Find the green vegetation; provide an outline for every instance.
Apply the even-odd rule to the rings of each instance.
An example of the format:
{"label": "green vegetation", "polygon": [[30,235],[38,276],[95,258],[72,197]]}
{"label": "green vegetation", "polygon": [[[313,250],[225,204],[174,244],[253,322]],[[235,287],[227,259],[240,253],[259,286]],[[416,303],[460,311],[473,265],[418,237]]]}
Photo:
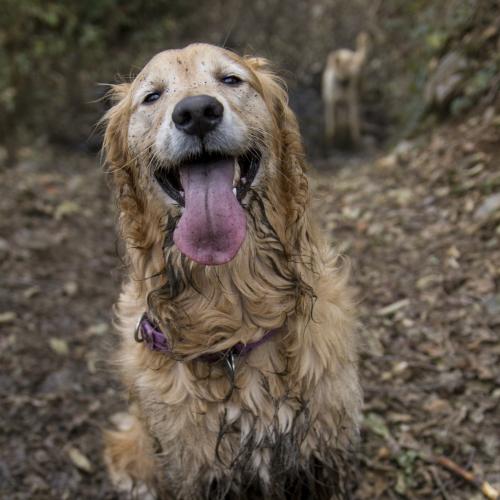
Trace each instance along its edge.
{"label": "green vegetation", "polygon": [[96,84],[104,79],[110,81],[120,72],[138,62],[168,33],[172,32],[173,19],[182,19],[190,6],[190,2],[175,0],[164,2],[154,0],[129,2],[117,0],[91,0],[83,2],[69,0],[48,2],[41,0],[2,0],[0,22],[0,130],[2,141],[13,149],[18,142],[31,141],[35,135],[43,133],[53,138],[81,140],[88,131],[96,112],[89,109],[89,102],[99,97]]}
{"label": "green vegetation", "polygon": [[[73,146],[81,146],[91,136],[93,127],[104,110],[104,104],[95,103],[105,92],[97,83],[117,81],[118,76],[132,74],[155,52],[197,40],[226,45],[241,52],[252,52],[269,57],[283,68],[304,130],[313,144],[320,131],[317,116],[320,75],[326,55],[333,48],[352,45],[357,32],[364,30],[371,35],[371,52],[364,79],[364,108],[379,138],[393,137],[396,131],[407,135],[423,124],[427,125],[437,117],[462,114],[482,100],[494,99],[500,68],[498,41],[499,27],[493,23],[500,13],[496,0],[451,0],[443,3],[430,0],[348,0],[300,2],[296,0],[267,0],[243,3],[238,0],[216,0],[200,3],[193,0],[93,0],[85,1],[0,0],[0,140],[12,158],[20,145],[49,140]],[[426,86],[442,60],[449,52],[456,52],[466,61],[460,79],[446,103],[439,110],[425,101]]]}

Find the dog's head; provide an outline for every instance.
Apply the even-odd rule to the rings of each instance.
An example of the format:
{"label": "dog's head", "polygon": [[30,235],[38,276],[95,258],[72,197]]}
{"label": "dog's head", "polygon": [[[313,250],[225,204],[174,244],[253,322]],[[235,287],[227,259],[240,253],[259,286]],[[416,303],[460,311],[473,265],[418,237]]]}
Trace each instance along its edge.
{"label": "dog's head", "polygon": [[270,72],[266,61],[254,58],[242,58],[227,50],[204,44],[195,44],[180,50],[168,50],[157,55],[148,63],[131,84],[121,84],[112,88],[117,104],[108,112],[104,147],[120,196],[128,201],[121,203],[122,211],[128,211],[131,224],[137,225],[129,211],[136,211],[136,217],[151,218],[152,213],[163,213],[174,218],[173,241],[180,252],[194,261],[206,265],[223,264],[232,260],[247,237],[248,207],[252,196],[259,194],[282,215],[282,233],[297,219],[305,203],[307,187],[303,172],[302,150],[295,119],[287,105],[285,92],[278,79]]}
{"label": "dog's head", "polygon": [[336,80],[341,83],[347,83],[353,81],[359,73],[361,65],[355,52],[348,49],[340,49],[330,54],[328,61],[328,66],[334,69]]}
{"label": "dog's head", "polygon": [[347,83],[357,78],[365,61],[368,48],[368,35],[362,31],[357,37],[356,42],[356,50],[343,49],[339,49],[330,53],[328,57],[327,65],[333,69],[334,69],[337,81],[341,83]]}

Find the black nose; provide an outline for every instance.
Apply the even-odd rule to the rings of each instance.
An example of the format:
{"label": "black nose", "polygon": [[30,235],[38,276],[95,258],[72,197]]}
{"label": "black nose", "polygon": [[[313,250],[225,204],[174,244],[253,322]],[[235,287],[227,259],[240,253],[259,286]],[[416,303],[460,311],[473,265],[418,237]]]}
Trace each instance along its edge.
{"label": "black nose", "polygon": [[177,129],[191,135],[196,135],[202,137],[215,128],[222,120],[224,108],[222,104],[215,98],[207,95],[198,95],[184,98],[176,105],[172,114],[172,118]]}

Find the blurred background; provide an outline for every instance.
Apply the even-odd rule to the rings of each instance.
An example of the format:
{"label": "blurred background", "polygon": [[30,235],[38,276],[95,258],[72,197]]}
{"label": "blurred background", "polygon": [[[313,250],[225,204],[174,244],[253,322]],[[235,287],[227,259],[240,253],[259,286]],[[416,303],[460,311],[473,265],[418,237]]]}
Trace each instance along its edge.
{"label": "blurred background", "polygon": [[[270,59],[288,84],[291,106],[298,115],[310,163],[316,215],[336,246],[353,260],[353,280],[360,297],[362,350],[361,369],[367,399],[354,498],[491,499],[500,485],[500,336],[500,4],[499,0],[223,0],[98,0],[78,1],[0,0],[0,408],[0,499],[117,498],[106,479],[101,458],[100,428],[119,422],[125,405],[108,359],[112,346],[112,308],[123,272],[114,227],[114,214],[106,177],[100,165],[101,132],[95,126],[107,107],[104,84],[131,79],[155,52],[201,40]],[[321,77],[328,52],[340,48],[354,48],[356,36],[363,31],[369,35],[369,49],[360,84],[362,142],[358,150],[340,151],[324,143]]]}

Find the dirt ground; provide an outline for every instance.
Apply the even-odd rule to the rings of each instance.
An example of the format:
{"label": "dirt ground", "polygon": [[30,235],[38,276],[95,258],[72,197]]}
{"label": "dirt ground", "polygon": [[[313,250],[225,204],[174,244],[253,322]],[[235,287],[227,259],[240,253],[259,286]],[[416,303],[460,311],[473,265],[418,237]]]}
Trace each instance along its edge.
{"label": "dirt ground", "polygon": [[490,109],[459,124],[453,124],[415,142],[402,142],[392,153],[361,167],[342,170],[330,176],[322,174],[317,180],[318,214],[335,242],[352,260],[354,282],[359,294],[363,349],[361,366],[365,396],[365,414],[361,455],[361,482],[355,498],[483,499],[477,488],[443,466],[448,459],[499,488],[500,482],[500,171],[498,167],[500,118]]}
{"label": "dirt ground", "polygon": [[[499,488],[500,484],[500,345],[498,336],[500,323],[500,172],[497,166],[500,119],[489,110],[485,114],[442,129],[421,141],[401,143],[392,153],[361,165],[352,162],[342,169],[333,168],[335,161],[324,161],[312,172],[317,214],[336,245],[351,258],[354,283],[359,292],[362,348],[361,369],[366,402],[359,465],[358,499],[481,499],[478,486],[467,482],[443,465],[443,456]],[[0,173],[0,499],[118,499],[109,487],[101,458],[100,427],[110,426],[110,418],[125,407],[107,358],[112,347],[112,309],[122,272],[109,192],[97,159],[61,153],[35,157],[29,154],[14,168]]]}

